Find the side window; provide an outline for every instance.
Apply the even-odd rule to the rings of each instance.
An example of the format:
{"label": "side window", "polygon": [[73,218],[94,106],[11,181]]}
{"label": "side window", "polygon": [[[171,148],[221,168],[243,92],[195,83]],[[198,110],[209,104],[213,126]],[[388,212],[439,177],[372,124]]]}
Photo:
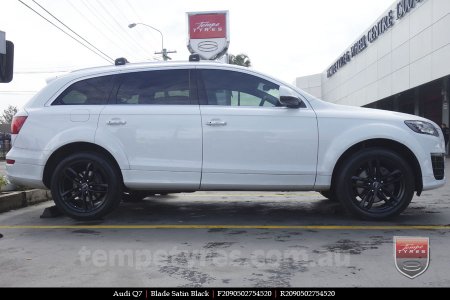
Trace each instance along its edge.
{"label": "side window", "polygon": [[161,71],[150,71],[130,73],[122,76],[116,97],[116,104],[135,104],[158,105],[186,105],[191,104],[190,100],[189,75],[189,70],[163,70]]}
{"label": "side window", "polygon": [[203,81],[208,105],[244,106],[262,106],[271,107],[280,106],[279,101],[279,86],[271,82],[259,77],[239,72],[223,70],[206,69],[201,71]]}
{"label": "side window", "polygon": [[79,81],[73,84],[66,89],[51,105],[103,105],[107,103],[113,84],[114,79],[114,75],[109,76],[105,76],[93,78],[88,79]]}

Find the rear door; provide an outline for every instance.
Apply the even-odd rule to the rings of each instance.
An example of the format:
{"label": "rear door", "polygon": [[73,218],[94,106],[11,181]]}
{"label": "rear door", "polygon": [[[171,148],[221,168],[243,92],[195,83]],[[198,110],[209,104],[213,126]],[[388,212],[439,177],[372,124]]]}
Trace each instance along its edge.
{"label": "rear door", "polygon": [[196,90],[191,87],[191,71],[187,69],[165,69],[130,73],[119,75],[117,86],[113,91],[113,101],[101,113],[96,141],[109,147],[110,151],[123,152],[128,161],[129,170],[123,170],[125,184],[131,188],[152,189],[199,189],[202,159],[202,141],[200,113],[197,101]]}
{"label": "rear door", "polygon": [[262,190],[285,189],[311,189],[314,185],[316,172],[318,133],[315,112],[305,104],[297,109],[282,107],[279,101],[279,85],[271,80],[239,70],[205,69],[198,69],[201,88],[199,92],[203,131],[203,165],[201,189],[253,189]]}

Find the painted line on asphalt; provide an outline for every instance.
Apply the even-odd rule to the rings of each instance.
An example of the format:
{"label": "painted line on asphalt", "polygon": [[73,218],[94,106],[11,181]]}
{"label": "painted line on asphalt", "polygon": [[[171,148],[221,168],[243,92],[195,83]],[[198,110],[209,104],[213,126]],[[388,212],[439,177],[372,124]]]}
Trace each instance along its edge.
{"label": "painted line on asphalt", "polygon": [[174,225],[168,224],[166,225],[0,225],[0,229],[287,229],[310,230],[450,230],[450,225],[358,225],[354,226],[338,225]]}

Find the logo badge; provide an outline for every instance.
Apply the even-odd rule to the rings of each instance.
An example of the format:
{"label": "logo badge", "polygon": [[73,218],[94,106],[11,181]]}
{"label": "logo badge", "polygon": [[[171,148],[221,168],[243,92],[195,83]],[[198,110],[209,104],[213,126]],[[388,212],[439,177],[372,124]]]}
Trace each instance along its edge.
{"label": "logo badge", "polygon": [[188,49],[193,54],[198,54],[203,59],[208,60],[212,60],[220,58],[227,52],[230,40],[229,37],[229,20],[228,11],[217,11],[215,12],[193,12],[187,13],[188,19],[188,33],[189,37],[188,42]]}
{"label": "logo badge", "polygon": [[412,279],[420,275],[425,272],[428,267],[429,263],[429,238],[421,237],[394,237],[394,256],[397,270],[402,274]]}

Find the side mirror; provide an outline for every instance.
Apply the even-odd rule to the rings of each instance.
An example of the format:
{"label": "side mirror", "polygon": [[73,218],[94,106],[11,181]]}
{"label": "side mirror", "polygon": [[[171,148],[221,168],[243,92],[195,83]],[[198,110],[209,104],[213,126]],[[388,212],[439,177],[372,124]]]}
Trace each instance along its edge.
{"label": "side mirror", "polygon": [[13,78],[13,72],[14,50],[14,45],[11,41],[6,41],[5,53],[0,53],[0,83],[4,82],[5,83],[11,82]]}
{"label": "side mirror", "polygon": [[279,99],[280,104],[286,107],[291,108],[297,108],[301,107],[303,103],[294,92],[289,88],[285,86],[280,86],[279,92],[280,96],[280,101]]}

